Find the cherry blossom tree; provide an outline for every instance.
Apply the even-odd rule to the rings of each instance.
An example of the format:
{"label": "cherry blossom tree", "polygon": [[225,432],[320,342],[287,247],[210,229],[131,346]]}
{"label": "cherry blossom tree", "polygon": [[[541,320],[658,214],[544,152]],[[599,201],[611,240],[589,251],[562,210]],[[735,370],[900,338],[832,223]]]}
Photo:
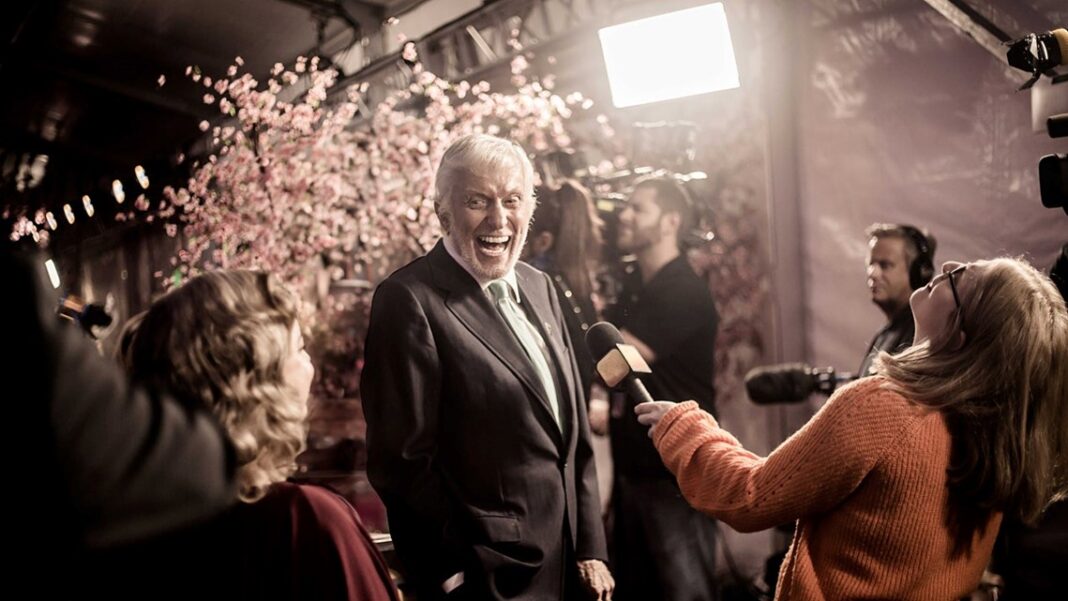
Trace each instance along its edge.
{"label": "cherry blossom tree", "polygon": [[424,69],[409,43],[402,57],[412,65],[410,85],[369,110],[360,111],[367,83],[336,90],[337,72],[320,68],[317,58],[297,60],[290,70],[277,63],[264,84],[242,70],[239,58],[224,77],[213,79],[191,66],[186,75],[205,86],[203,101],[221,111],[217,123],[202,122],[199,127],[211,136],[211,154],[195,165],[185,186],[165,189],[166,207],[159,216],[171,220],[167,234],[183,236],[184,245],[172,263],[183,277],[216,268],[244,268],[271,271],[306,297],[304,320],[313,353],[349,362],[339,369],[322,360],[321,395],[340,396],[353,389],[368,295],[368,285],[431,247],[441,234],[433,208],[433,173],[443,151],[458,136],[481,132],[511,137],[533,154],[569,148],[568,124],[576,112],[591,109],[591,103],[578,92],[563,97],[554,91],[552,79],[528,77],[528,61],[521,54],[511,62],[513,93],[493,92],[487,83],[449,82]]}

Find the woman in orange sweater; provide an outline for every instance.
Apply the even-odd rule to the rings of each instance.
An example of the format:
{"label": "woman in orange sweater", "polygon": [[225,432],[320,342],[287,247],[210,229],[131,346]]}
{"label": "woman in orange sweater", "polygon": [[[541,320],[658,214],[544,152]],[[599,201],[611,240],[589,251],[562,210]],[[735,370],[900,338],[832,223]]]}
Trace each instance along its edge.
{"label": "woman in orange sweater", "polygon": [[1023,261],[1002,258],[965,264],[949,262],[929,285],[914,292],[911,301],[916,323],[915,346],[896,355],[881,355],[878,376],[860,380],[837,391],[807,424],[765,458],[750,452],[694,403],[653,402],[636,406],[639,422],[652,426],[650,434],[666,466],[675,474],[683,494],[690,504],[741,531],[754,531],[797,520],[794,539],[779,576],[776,599],[913,599],[927,601],[962,599],[975,589],[989,560],[1003,513],[1033,523],[1052,500],[1068,495],[1068,312],[1053,283]]}

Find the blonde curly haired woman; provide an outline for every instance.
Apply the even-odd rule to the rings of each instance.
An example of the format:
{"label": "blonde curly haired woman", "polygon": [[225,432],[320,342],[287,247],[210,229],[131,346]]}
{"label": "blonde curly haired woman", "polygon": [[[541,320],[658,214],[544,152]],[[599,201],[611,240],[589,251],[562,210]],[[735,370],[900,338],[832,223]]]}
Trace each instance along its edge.
{"label": "blonde curly haired woman", "polygon": [[202,274],[158,300],[125,335],[123,362],[135,381],[172,391],[177,397],[201,402],[214,413],[231,438],[237,453],[237,506],[200,533],[197,565],[223,574],[211,595],[217,598],[397,600],[387,568],[353,508],[343,498],[323,488],[285,482],[296,469],[296,457],[304,448],[308,397],[314,369],[305,350],[297,318],[298,300],[271,275],[250,271],[219,271]]}
{"label": "blonde curly haired woman", "polygon": [[765,458],[753,454],[693,403],[650,402],[636,407],[640,422],[651,426],[650,435],[689,503],[739,530],[752,531],[797,519],[794,539],[779,576],[776,599],[886,599],[936,601],[962,599],[975,589],[989,560],[1003,514],[1033,524],[1049,504],[1068,492],[1068,310],[1051,281],[1024,261],[1004,258],[968,263],[945,262],[939,275],[910,297],[916,326],[914,345],[900,354],[879,356],[877,374],[838,390],[807,424]]}

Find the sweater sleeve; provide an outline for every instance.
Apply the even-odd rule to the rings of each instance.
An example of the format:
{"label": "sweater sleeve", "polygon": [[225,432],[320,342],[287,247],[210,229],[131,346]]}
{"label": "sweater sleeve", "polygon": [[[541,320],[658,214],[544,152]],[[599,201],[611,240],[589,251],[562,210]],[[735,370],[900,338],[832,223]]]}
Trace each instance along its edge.
{"label": "sweater sleeve", "polygon": [[854,491],[897,439],[917,417],[917,412],[902,396],[881,388],[882,378],[868,378],[839,389],[810,421],[765,458],[748,451],[710,415],[701,411],[692,400],[672,408],[652,430],[654,443],[668,469],[676,476],[684,496],[691,505],[743,532],[761,530],[831,509]]}

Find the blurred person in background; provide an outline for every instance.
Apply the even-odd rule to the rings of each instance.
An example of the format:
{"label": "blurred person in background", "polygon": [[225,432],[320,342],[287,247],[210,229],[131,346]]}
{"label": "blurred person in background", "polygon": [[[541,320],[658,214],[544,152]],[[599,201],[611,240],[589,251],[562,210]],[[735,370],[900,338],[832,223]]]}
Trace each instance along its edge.
{"label": "blurred person in background", "polygon": [[559,187],[540,190],[526,250],[526,262],[550,275],[555,286],[573,344],[584,390],[589,395],[593,381],[594,360],[585,344],[585,331],[600,319],[596,306],[596,276],[600,267],[603,222],[598,216],[590,192],[575,180],[567,179]]}

